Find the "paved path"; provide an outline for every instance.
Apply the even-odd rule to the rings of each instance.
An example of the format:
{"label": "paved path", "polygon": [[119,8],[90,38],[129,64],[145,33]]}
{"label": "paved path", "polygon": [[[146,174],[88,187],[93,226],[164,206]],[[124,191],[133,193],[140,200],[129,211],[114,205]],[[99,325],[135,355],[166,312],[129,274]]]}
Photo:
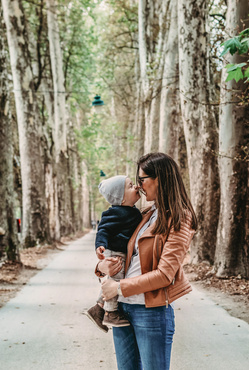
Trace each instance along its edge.
{"label": "paved path", "polygon": [[231,316],[222,308],[215,303],[203,293],[195,289],[190,294],[179,299],[176,303],[175,311],[176,321],[176,333],[174,341],[172,357],[171,370],[249,370],[249,325],[245,322]]}
{"label": "paved path", "polygon": [[79,369],[90,370],[102,369],[106,370],[116,369],[116,365],[111,333],[106,334],[93,325],[87,317],[81,314],[83,308],[89,307],[94,303],[99,291],[99,283],[94,274],[96,259],[93,244],[96,233],[92,232],[74,242],[62,252],[56,255],[52,262],[43,270],[33,277],[17,296],[0,309],[0,370],[75,370]]}
{"label": "paved path", "polygon": [[[79,369],[90,370],[117,370],[111,332],[106,334],[97,329],[88,318],[80,314],[83,308],[91,306],[95,301],[99,288],[98,281],[93,273],[96,259],[93,247],[95,233],[91,232],[84,237],[70,244],[66,250],[55,256],[54,260],[43,270],[33,277],[18,295],[0,310],[0,370],[75,370]],[[171,370],[249,370],[249,325],[242,321],[231,316],[202,293],[195,289],[191,294],[178,300],[175,307],[176,323],[176,334],[174,340]]]}

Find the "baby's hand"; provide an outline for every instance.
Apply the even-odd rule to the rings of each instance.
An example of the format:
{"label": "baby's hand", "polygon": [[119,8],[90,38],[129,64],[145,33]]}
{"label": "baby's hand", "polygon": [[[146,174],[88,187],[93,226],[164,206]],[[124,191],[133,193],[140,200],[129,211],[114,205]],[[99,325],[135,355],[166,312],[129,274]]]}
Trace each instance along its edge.
{"label": "baby's hand", "polygon": [[96,251],[96,252],[98,259],[102,260],[106,258],[105,257],[103,253],[104,253],[105,249],[103,246],[101,246],[97,248]]}

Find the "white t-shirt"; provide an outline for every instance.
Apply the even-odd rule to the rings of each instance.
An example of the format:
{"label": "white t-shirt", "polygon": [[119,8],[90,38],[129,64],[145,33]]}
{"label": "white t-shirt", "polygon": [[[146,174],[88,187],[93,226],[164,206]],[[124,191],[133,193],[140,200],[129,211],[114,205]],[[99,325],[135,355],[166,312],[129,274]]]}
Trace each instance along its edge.
{"label": "white t-shirt", "polygon": [[[129,278],[141,275],[141,267],[140,262],[138,245],[138,241],[141,236],[150,225],[156,221],[158,214],[158,212],[155,206],[154,204],[150,210],[154,210],[150,218],[140,230],[138,234],[136,239],[133,253],[130,264],[126,273],[125,278]],[[120,302],[132,304],[140,304],[144,305],[145,303],[144,293],[142,293],[137,295],[133,295],[128,297],[119,296],[118,301]]]}

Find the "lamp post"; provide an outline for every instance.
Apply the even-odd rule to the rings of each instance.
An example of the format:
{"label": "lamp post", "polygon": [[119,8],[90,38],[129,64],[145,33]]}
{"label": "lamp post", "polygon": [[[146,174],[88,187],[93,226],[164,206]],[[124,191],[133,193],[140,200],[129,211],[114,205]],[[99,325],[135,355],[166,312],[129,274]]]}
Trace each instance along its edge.
{"label": "lamp post", "polygon": [[94,100],[92,102],[92,107],[93,107],[95,111],[99,111],[102,110],[104,103],[104,102],[105,101],[101,100],[101,96],[100,95],[96,95],[94,98]]}

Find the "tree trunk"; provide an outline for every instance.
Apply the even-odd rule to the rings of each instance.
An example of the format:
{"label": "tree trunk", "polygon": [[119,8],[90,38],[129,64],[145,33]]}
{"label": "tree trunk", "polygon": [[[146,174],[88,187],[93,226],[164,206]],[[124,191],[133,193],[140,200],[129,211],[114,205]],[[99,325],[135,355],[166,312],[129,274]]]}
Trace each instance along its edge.
{"label": "tree trunk", "polygon": [[206,29],[208,13],[207,1],[199,0],[194,2],[190,0],[179,0],[178,4],[179,46],[179,61],[180,93],[181,107],[187,151],[190,183],[191,198],[199,223],[198,232],[193,240],[191,254],[193,263],[200,261],[207,260],[213,263],[214,259],[219,210],[219,182],[217,158],[212,153],[217,152],[218,142],[217,127],[214,112],[211,105],[210,92],[212,88],[210,85],[210,71],[208,50],[209,46],[207,29]]}
{"label": "tree trunk", "polygon": [[46,210],[45,193],[44,159],[44,155],[41,143],[41,131],[39,113],[35,96],[33,78],[28,48],[27,33],[25,27],[25,16],[23,10],[21,0],[2,0],[4,17],[6,25],[14,87],[16,109],[18,125],[21,166],[22,184],[23,220],[22,221],[22,239],[25,247],[33,246],[38,242],[49,240],[48,218]]}
{"label": "tree trunk", "polygon": [[[83,229],[83,208],[82,189],[82,185],[81,166],[81,159],[79,154],[77,151],[76,155],[75,168],[75,177],[77,182],[76,201],[76,206],[75,204],[77,217],[78,222],[78,226],[77,231],[82,231]],[[75,148],[77,149],[77,142]]]}
{"label": "tree trunk", "polygon": [[135,112],[134,125],[132,129],[132,132],[135,140],[134,141],[134,156],[135,160],[137,160],[143,155],[144,151],[144,141],[145,129],[145,125],[144,106],[143,101],[142,84],[140,79],[141,73],[140,75],[139,56],[137,52],[136,51],[135,60],[135,66],[134,70],[135,74],[135,80],[136,84],[135,91],[135,105],[134,103],[135,108]]}
{"label": "tree trunk", "polygon": [[71,199],[72,207],[73,211],[72,216],[74,232],[81,231],[83,226],[82,215],[82,192],[81,169],[81,162],[77,150],[77,146],[76,135],[74,131],[75,127],[73,125],[70,120],[68,140],[69,161],[70,179]]}
{"label": "tree trunk", "polygon": [[82,161],[82,177],[81,175],[82,183],[82,192],[83,206],[82,210],[83,226],[85,228],[90,228],[91,226],[91,221],[90,206],[89,185],[87,180],[88,172],[87,167],[84,161]]}
{"label": "tree trunk", "polygon": [[59,30],[57,18],[57,9],[58,5],[56,0],[47,0],[47,13],[48,33],[50,52],[50,57],[52,69],[53,84],[54,94],[54,132],[56,155],[57,159],[59,159],[60,150],[65,153],[67,148],[66,135],[66,111],[65,88],[64,83],[63,62],[59,34]]}
{"label": "tree trunk", "polygon": [[138,84],[137,92],[135,116],[135,122],[133,130],[135,139],[135,149],[136,147],[135,154],[135,159],[137,160],[143,155],[144,151],[144,146],[145,126],[144,106],[143,102],[141,88],[141,83]]}
{"label": "tree trunk", "polygon": [[[81,224],[84,230],[86,227],[87,229],[91,227],[90,208],[89,192],[88,175],[88,170],[85,161],[81,160],[81,158],[78,158],[79,160],[78,164],[79,168],[79,181],[81,184],[79,187],[79,208]],[[84,116],[82,111],[78,108],[76,115],[77,128],[80,132],[81,125],[84,120]]]}
{"label": "tree trunk", "polygon": [[163,64],[163,57],[166,51],[165,36],[167,30],[166,23],[167,25],[166,18],[169,4],[169,0],[165,1],[139,0],[139,38],[139,52],[140,68],[142,88],[142,96],[145,113],[145,134],[144,151],[145,153],[158,150],[159,146],[159,131],[160,109],[161,90],[162,86]]}
{"label": "tree trunk", "polygon": [[55,156],[53,148],[54,142],[54,133],[53,129],[54,125],[54,104],[53,93],[47,92],[53,88],[50,85],[44,78],[41,82],[41,90],[44,91],[44,99],[46,111],[48,117],[47,124],[44,131],[44,135],[46,139],[47,146],[46,155],[45,176],[45,180],[47,209],[49,217],[49,223],[50,235],[53,240],[60,240],[60,228],[59,209],[57,176],[56,173],[56,163]]}
{"label": "tree trunk", "polygon": [[5,38],[4,33],[5,29],[3,21],[2,8],[0,11],[0,82],[1,89],[0,108],[0,159],[1,157],[0,166],[0,259],[7,254],[7,258],[12,261],[19,260],[17,230],[17,226],[15,218],[14,198],[13,167],[13,146],[12,125],[11,116],[9,108],[9,102],[7,66],[5,44]]}
{"label": "tree trunk", "polygon": [[178,163],[178,155],[179,127],[181,123],[180,114],[179,82],[179,63],[178,46],[177,1],[171,0],[167,14],[167,33],[165,38],[166,48],[164,59],[160,108],[159,142],[159,151],[165,152],[174,158]]}
{"label": "tree trunk", "polygon": [[48,8],[47,13],[48,33],[52,74],[54,98],[54,116],[53,137],[55,148],[55,158],[54,173],[57,179],[57,188],[59,211],[60,235],[67,235],[73,232],[74,228],[73,221],[72,184],[70,174],[70,167],[67,144],[67,119],[68,115],[66,109],[66,95],[64,83],[63,61],[59,35],[59,29],[57,17],[57,9],[58,5],[56,0],[47,0],[47,4]]}
{"label": "tree trunk", "polygon": [[[248,162],[241,160],[245,157],[243,153],[242,147],[248,145],[248,140],[249,134],[248,125],[249,109],[248,105],[240,105],[238,96],[247,90],[248,92],[248,85],[241,81],[237,84],[235,80],[225,82],[227,75],[226,70],[223,68],[222,75],[219,135],[219,165],[221,184],[221,203],[219,223],[217,238],[217,246],[215,258],[215,265],[218,276],[234,275],[241,274],[249,279],[249,259],[248,255],[249,249],[248,238],[246,241],[246,230],[248,219]],[[232,37],[238,34],[244,28],[249,28],[249,23],[248,17],[249,9],[249,5],[248,0],[242,0],[239,2],[235,0],[229,0],[228,5],[226,21],[226,34]],[[231,56],[226,56],[225,64],[230,63],[239,63],[246,62],[248,58],[247,54],[243,56],[237,55]]]}
{"label": "tree trunk", "polygon": [[54,240],[60,240],[60,234],[59,211],[58,193],[57,188],[57,178],[55,174],[54,175],[54,171],[52,163],[47,163],[46,168],[45,174],[46,176],[46,192],[47,208],[49,215],[49,225],[51,238]]}

